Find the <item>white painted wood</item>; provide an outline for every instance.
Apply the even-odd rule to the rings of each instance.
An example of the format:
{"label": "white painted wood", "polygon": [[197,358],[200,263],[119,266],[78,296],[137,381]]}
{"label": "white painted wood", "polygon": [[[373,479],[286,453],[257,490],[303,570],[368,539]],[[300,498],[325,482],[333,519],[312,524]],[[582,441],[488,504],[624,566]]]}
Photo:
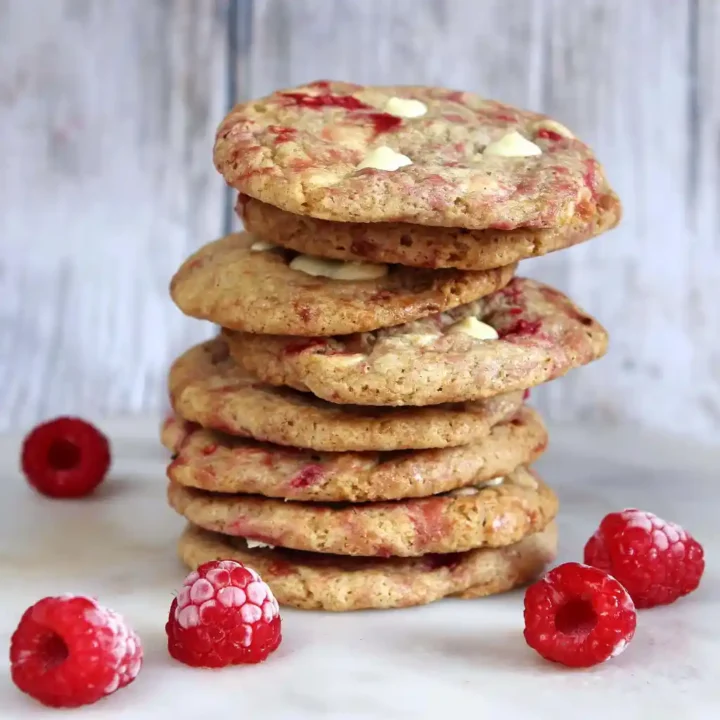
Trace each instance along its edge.
{"label": "white painted wood", "polygon": [[5,396],[0,411],[0,428],[64,410],[107,413],[153,407],[161,401],[164,369],[169,358],[205,328],[181,318],[166,298],[168,277],[190,249],[220,232],[227,212],[222,185],[211,166],[212,133],[225,105],[228,68],[232,67],[236,97],[247,98],[310,79],[332,77],[365,82],[437,83],[467,89],[555,114],[595,147],[623,200],[626,216],[620,229],[589,244],[524,264],[522,271],[551,282],[572,295],[609,327],[613,340],[608,358],[533,393],[539,406],[553,419],[601,421],[688,433],[716,443],[720,437],[720,162],[716,146],[720,120],[720,4],[712,0],[445,0],[107,0],[6,0],[0,7],[0,67],[11,69],[0,77],[0,154],[0,234],[3,251],[0,260],[0,376]]}
{"label": "white painted wood", "polygon": [[0,233],[3,249],[0,261],[0,382],[4,389],[0,425],[27,424],[38,417],[64,412],[111,413],[161,404],[166,367],[174,352],[209,330],[180,316],[167,297],[169,276],[190,250],[221,232],[225,187],[211,165],[213,131],[226,106],[226,2],[119,0],[9,0],[0,9],[0,115],[2,126],[0,137]]}

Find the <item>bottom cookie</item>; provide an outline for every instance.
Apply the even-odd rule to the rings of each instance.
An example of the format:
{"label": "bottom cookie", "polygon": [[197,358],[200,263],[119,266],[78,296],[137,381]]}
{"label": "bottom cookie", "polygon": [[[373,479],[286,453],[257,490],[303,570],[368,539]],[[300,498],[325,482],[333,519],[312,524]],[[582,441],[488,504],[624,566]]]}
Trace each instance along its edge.
{"label": "bottom cookie", "polygon": [[218,559],[232,559],[253,567],[270,586],[280,604],[305,609],[344,611],[374,608],[381,609],[426,604],[450,595],[466,598],[474,598],[503,592],[533,580],[555,556],[557,547],[557,529],[554,522],[542,531],[527,537],[515,544],[500,548],[486,548],[444,555],[427,555],[415,558],[370,559],[321,554],[277,548],[248,548],[243,538],[226,536],[189,525],[181,536],[178,547],[179,556],[192,570],[205,562]]}

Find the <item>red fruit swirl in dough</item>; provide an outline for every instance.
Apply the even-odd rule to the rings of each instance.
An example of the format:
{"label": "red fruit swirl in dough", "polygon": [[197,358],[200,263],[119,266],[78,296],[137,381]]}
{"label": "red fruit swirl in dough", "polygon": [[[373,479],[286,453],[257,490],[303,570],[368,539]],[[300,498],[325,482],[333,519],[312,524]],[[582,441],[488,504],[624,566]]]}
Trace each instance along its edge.
{"label": "red fruit swirl in dough", "polygon": [[310,95],[305,93],[283,93],[282,97],[287,98],[291,101],[289,104],[318,109],[324,107],[335,107],[353,110],[372,109],[372,107],[352,96],[340,96],[329,94]]}
{"label": "red fruit swirl in dough", "polygon": [[315,484],[324,476],[324,471],[321,465],[316,464],[314,465],[308,465],[295,475],[290,482],[290,486],[294,488],[304,488]]}
{"label": "red fruit swirl in dough", "polygon": [[[311,95],[304,93],[284,93],[283,97],[289,98],[293,104],[314,109],[320,109],[326,107],[336,107],[354,111],[361,110],[373,110],[373,107],[352,96],[341,96],[330,94]],[[402,123],[402,119],[388,113],[378,112],[352,114],[353,119],[366,120],[371,122],[377,135],[397,128]],[[294,135],[278,132],[286,129],[271,125],[268,129],[278,134],[278,142],[283,142],[293,139]]]}
{"label": "red fruit swirl in dough", "polygon": [[538,138],[547,139],[553,141],[561,141],[565,138],[557,132],[550,130],[546,129],[542,129],[538,131],[537,136]]}

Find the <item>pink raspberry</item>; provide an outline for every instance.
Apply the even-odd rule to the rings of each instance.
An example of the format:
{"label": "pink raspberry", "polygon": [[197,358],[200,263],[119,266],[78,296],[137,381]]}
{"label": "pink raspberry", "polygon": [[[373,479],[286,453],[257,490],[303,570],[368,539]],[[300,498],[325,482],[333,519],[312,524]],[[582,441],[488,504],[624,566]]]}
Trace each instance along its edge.
{"label": "pink raspberry", "polygon": [[81,596],[64,596],[43,598],[25,612],[11,639],[10,656],[12,680],[20,690],[48,706],[69,708],[93,703],[127,685],[135,679],[142,665],[143,652],[140,640],[119,615],[101,606],[93,599]]}
{"label": "pink raspberry", "polygon": [[22,469],[29,483],[40,492],[51,497],[62,498],[80,497],[91,493],[103,480],[110,466],[110,448],[108,440],[97,428],[82,419],[69,417],[61,417],[37,426],[25,439],[22,450],[21,463]]}
{"label": "pink raspberry", "polygon": [[584,559],[586,563],[609,572],[621,582],[630,594],[637,608],[645,608],[671,603],[695,590],[698,586],[704,571],[704,554],[702,546],[680,526],[663,520],[651,513],[633,509],[609,514],[603,519],[597,531],[588,541],[584,550]]}
{"label": "pink raspberry", "polygon": [[215,668],[244,663],[260,663],[281,643],[281,623],[278,604],[270,589],[252,569],[230,559],[205,563],[188,575],[177,597],[172,603],[166,628],[169,651],[172,657],[190,666]]}
{"label": "pink raspberry", "polygon": [[566,563],[551,570],[540,580],[527,589],[524,603],[525,635],[526,643],[546,659],[571,667],[587,667],[598,664],[621,653],[632,639],[636,625],[636,612],[629,594],[616,579],[599,569],[576,563]]}

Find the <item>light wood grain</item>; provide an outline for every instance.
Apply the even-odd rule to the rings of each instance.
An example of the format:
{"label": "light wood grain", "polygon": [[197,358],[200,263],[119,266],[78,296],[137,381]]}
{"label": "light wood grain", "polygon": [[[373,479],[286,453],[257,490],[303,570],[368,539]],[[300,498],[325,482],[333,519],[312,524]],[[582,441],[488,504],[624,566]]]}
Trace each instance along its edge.
{"label": "light wood grain", "polygon": [[522,272],[544,279],[568,292],[610,328],[612,341],[608,358],[533,393],[538,404],[551,419],[607,422],[689,434],[720,443],[720,156],[716,139],[720,133],[720,4],[712,0],[397,0],[146,0],[5,1],[0,7],[0,66],[13,68],[0,81],[2,221],[0,375],[8,398],[0,410],[0,428],[70,408],[107,413],[151,409],[161,402],[163,369],[174,352],[207,329],[182,319],[166,299],[166,280],[188,251],[231,225],[230,197],[210,166],[213,129],[223,113],[229,89],[240,100],[308,80],[331,77],[369,83],[430,83],[467,89],[555,115],[595,147],[626,207],[622,228],[587,245],[523,264]]}
{"label": "light wood grain", "polygon": [[226,2],[115,0],[101,2],[90,0],[5,0],[0,21],[0,112],[4,129],[0,135],[1,221],[3,249],[0,273],[2,305],[0,380],[4,389],[0,425],[26,424],[38,417],[69,411],[96,414],[137,410],[162,404],[165,370],[173,354],[209,329],[183,318],[168,300],[167,287],[170,275],[191,249],[221,232],[225,197],[223,185],[212,167],[210,150],[215,127],[227,104]]}

